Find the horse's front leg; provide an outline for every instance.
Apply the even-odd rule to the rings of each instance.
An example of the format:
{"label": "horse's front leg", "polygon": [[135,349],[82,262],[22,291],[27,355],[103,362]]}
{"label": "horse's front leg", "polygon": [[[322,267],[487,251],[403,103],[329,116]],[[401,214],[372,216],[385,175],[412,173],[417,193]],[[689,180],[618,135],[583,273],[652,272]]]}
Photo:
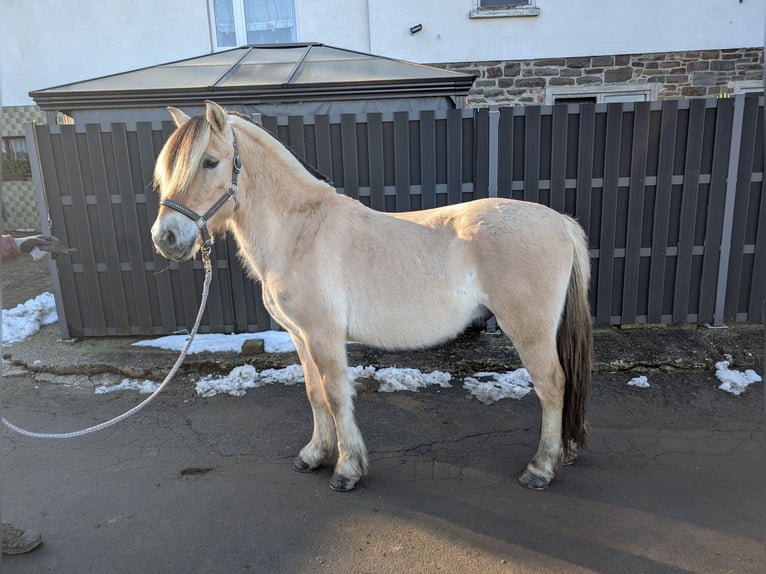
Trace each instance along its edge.
{"label": "horse's front leg", "polygon": [[320,375],[304,344],[297,336],[293,335],[292,337],[302,365],[307,395],[312,409],[313,417],[313,431],[311,441],[303,447],[293,463],[293,469],[300,472],[309,472],[323,464],[335,460],[337,454],[336,443],[337,442],[333,417],[328,408],[322,389]]}
{"label": "horse's front leg", "polygon": [[367,453],[364,442],[355,420],[353,402],[355,392],[348,378],[345,342],[343,337],[334,338],[329,333],[324,333],[316,338],[306,337],[305,342],[307,350],[317,369],[324,398],[334,421],[337,443],[338,459],[329,485],[332,489],[338,491],[348,491],[353,489],[358,481],[366,474],[368,466]]}

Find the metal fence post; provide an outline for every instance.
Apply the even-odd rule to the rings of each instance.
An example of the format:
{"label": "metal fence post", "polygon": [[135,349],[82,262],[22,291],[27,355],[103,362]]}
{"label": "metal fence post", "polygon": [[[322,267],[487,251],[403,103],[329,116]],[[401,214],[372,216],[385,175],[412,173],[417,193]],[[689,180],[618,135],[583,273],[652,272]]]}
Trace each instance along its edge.
{"label": "metal fence post", "polygon": [[719,262],[715,304],[713,316],[713,327],[723,327],[724,311],[727,287],[735,202],[736,198],[737,179],[740,151],[744,113],[744,94],[739,94],[735,97],[730,150],[726,186],[720,257]]}
{"label": "metal fence post", "polygon": [[498,106],[492,103],[489,107],[488,146],[488,193],[489,197],[497,197],[498,193],[498,144],[499,124],[500,114]]}

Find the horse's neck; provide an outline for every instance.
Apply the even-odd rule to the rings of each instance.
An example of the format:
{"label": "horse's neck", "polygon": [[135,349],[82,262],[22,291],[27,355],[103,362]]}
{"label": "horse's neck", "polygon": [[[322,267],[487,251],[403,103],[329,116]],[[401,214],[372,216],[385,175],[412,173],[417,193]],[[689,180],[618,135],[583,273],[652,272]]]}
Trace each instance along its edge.
{"label": "horse's neck", "polygon": [[293,252],[293,245],[309,232],[313,230],[326,215],[327,210],[321,208],[336,197],[335,189],[311,175],[291,153],[274,138],[256,126],[246,126],[250,139],[243,143],[240,151],[244,166],[241,186],[248,198],[242,201],[242,209],[235,216],[232,226],[233,233],[246,260],[256,274],[261,278],[270,270],[285,262],[281,259]]}

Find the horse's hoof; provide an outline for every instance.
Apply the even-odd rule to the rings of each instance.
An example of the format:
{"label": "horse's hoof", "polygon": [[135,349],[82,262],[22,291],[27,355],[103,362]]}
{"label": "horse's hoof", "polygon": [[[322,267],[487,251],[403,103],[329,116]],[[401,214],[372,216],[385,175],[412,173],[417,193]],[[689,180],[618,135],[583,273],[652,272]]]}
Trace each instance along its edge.
{"label": "horse's hoof", "polygon": [[518,480],[519,484],[526,488],[534,490],[543,490],[547,488],[550,483],[550,479],[546,479],[534,474],[527,468],[520,476]]}
{"label": "horse's hoof", "polygon": [[564,456],[562,460],[562,465],[566,466],[573,465],[577,459],[578,455],[575,451]]}
{"label": "horse's hoof", "polygon": [[307,473],[313,471],[313,468],[300,457],[301,456],[296,456],[292,464],[293,470],[303,473]]}
{"label": "horse's hoof", "polygon": [[331,477],[329,485],[332,490],[338,492],[347,492],[352,490],[356,487],[357,480],[351,479],[334,472]]}

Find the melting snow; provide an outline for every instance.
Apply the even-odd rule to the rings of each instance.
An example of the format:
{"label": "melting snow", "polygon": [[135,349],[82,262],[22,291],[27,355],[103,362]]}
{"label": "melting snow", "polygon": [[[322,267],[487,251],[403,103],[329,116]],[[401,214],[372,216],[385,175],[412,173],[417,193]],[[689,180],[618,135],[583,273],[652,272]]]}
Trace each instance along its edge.
{"label": "melting snow", "polygon": [[122,390],[137,390],[141,394],[149,394],[155,391],[159,387],[159,383],[149,380],[123,379],[121,383],[115,385],[105,386],[100,386],[95,389],[95,394],[102,394]]}
{"label": "melting snow", "polygon": [[[257,333],[231,334],[196,334],[188,353],[193,354],[207,351],[214,352],[240,352],[244,341],[251,339],[264,339],[264,351],[271,353],[291,352],[295,350],[291,337],[287,332],[279,331],[266,331]],[[171,335],[149,340],[138,341],[132,345],[139,346],[148,346],[170,350],[181,351],[188,340],[188,335]]]}
{"label": "melting snow", "polygon": [[630,379],[627,384],[631,386],[634,386],[642,388],[646,388],[650,387],[647,377],[643,375]]}
{"label": "melting snow", "polygon": [[716,376],[721,382],[718,388],[733,394],[738,395],[745,391],[746,387],[753,383],[762,381],[762,377],[758,375],[755,371],[749,369],[744,372],[729,369],[730,362],[726,361],[716,362]]}
{"label": "melting snow", "polygon": [[56,310],[54,296],[50,293],[46,292],[9,310],[2,309],[2,345],[11,345],[37,332],[42,326],[56,323],[58,318]]}
{"label": "melting snow", "polygon": [[[473,377],[466,377],[463,386],[482,403],[487,404],[506,398],[512,398],[519,399],[527,395],[532,389],[532,382],[527,369],[522,368],[511,372],[501,373],[483,372],[475,373]],[[490,379],[484,381],[478,379]]]}

